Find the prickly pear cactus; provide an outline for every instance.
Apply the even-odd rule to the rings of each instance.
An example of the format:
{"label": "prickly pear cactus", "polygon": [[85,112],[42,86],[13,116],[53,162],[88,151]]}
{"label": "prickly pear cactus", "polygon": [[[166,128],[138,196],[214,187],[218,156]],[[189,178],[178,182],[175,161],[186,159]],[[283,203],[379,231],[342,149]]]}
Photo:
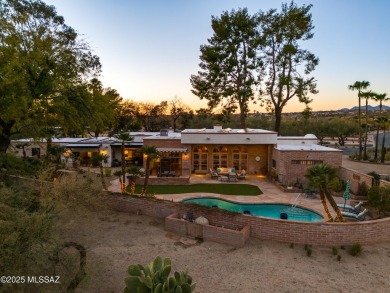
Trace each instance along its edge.
{"label": "prickly pear cactus", "polygon": [[126,286],[123,293],[191,293],[195,288],[195,284],[192,284],[192,278],[185,272],[175,272],[173,277],[169,277],[171,270],[171,260],[167,258],[163,260],[158,255],[154,261],[145,266],[139,264],[137,265],[130,265],[128,268],[128,272],[129,276],[125,278]]}

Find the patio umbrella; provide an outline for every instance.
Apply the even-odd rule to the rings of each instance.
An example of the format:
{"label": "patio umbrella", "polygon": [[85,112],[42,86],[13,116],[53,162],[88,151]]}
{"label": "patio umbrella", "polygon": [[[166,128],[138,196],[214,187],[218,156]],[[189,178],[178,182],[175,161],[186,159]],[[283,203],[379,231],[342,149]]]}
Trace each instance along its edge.
{"label": "patio umbrella", "polygon": [[344,211],[345,209],[346,201],[350,199],[350,180],[347,180],[346,187],[346,188],[343,195],[344,201],[345,199],[344,206]]}

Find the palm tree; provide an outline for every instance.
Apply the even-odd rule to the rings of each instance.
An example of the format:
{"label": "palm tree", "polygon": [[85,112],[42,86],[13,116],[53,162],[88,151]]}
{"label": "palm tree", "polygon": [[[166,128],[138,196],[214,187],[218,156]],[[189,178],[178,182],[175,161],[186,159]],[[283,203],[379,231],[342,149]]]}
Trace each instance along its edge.
{"label": "palm tree", "polygon": [[100,153],[99,153],[92,155],[91,161],[94,162],[99,165],[100,169],[100,172],[101,182],[104,190],[106,191],[108,190],[107,186],[105,182],[103,166],[103,162],[108,161],[106,160],[110,157],[108,155]]}
{"label": "palm tree", "polygon": [[336,178],[337,173],[336,169],[328,165],[324,164],[317,164],[308,169],[305,177],[309,179],[309,184],[318,188],[323,206],[326,213],[330,221],[333,221],[333,218],[330,213],[327,205],[326,200],[329,202],[336,214],[336,218],[340,222],[344,222],[344,219],[334,199],[333,198],[329,189],[329,184],[332,179]]}
{"label": "palm tree", "polygon": [[[382,117],[382,110],[383,102],[390,100],[390,96],[389,98],[386,98],[387,94],[385,93],[381,94],[375,94],[373,98],[375,101],[380,103],[379,106],[379,117]],[[379,137],[380,123],[378,123],[377,126],[376,136],[375,149],[374,159],[375,161],[377,160],[378,150]]]}
{"label": "palm tree", "polygon": [[128,175],[129,173],[130,183],[130,194],[133,195],[134,195],[135,191],[135,187],[136,179],[140,177],[145,175],[145,173],[140,167],[136,166],[130,166],[127,170]]}
{"label": "palm tree", "polygon": [[353,91],[356,90],[358,91],[358,114],[359,134],[359,156],[358,154],[359,159],[360,161],[362,157],[361,155],[362,145],[361,126],[361,90],[363,90],[369,87],[370,86],[370,82],[366,81],[356,81],[353,85],[349,85],[348,88]]}
{"label": "palm tree", "polygon": [[362,92],[361,94],[361,98],[363,98],[366,100],[365,107],[365,130],[364,147],[363,156],[363,160],[366,160],[367,158],[367,147],[368,129],[368,100],[372,98],[374,98],[375,95],[376,94],[371,91],[367,91],[369,92]]}
{"label": "palm tree", "polygon": [[127,142],[131,142],[135,139],[127,132],[122,132],[114,136],[121,141],[121,162],[122,178],[122,182],[120,182],[121,186],[121,191],[122,193],[126,192],[126,175],[125,168],[126,170],[125,153],[125,143]]}
{"label": "palm tree", "polygon": [[382,126],[383,130],[382,146],[381,155],[381,162],[384,163],[385,156],[386,150],[385,145],[386,127],[386,126],[389,121],[390,120],[386,117],[382,116],[377,119],[378,123]]}
{"label": "palm tree", "polygon": [[150,167],[151,163],[159,157],[159,154],[155,146],[143,146],[141,149],[141,151],[146,159],[145,178],[143,187],[141,193],[141,195],[145,195],[147,190],[148,182],[150,174]]}

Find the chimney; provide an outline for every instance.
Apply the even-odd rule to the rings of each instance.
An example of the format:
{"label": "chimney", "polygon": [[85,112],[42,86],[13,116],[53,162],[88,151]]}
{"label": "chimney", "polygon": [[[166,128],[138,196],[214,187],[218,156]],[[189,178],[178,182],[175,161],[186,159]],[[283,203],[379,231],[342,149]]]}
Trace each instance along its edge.
{"label": "chimney", "polygon": [[223,129],[221,124],[215,124],[214,126],[214,130],[222,130]]}

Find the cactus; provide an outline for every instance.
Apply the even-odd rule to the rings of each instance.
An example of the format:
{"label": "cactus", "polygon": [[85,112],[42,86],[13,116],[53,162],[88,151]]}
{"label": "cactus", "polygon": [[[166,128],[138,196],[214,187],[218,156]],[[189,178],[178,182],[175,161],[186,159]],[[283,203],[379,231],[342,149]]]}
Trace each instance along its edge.
{"label": "cactus", "polygon": [[192,284],[192,278],[185,272],[175,272],[173,277],[169,277],[171,270],[171,260],[167,258],[163,260],[158,255],[154,261],[145,266],[139,264],[137,265],[130,265],[128,268],[128,272],[129,276],[125,278],[126,286],[123,293],[190,293],[195,289],[195,284]]}

